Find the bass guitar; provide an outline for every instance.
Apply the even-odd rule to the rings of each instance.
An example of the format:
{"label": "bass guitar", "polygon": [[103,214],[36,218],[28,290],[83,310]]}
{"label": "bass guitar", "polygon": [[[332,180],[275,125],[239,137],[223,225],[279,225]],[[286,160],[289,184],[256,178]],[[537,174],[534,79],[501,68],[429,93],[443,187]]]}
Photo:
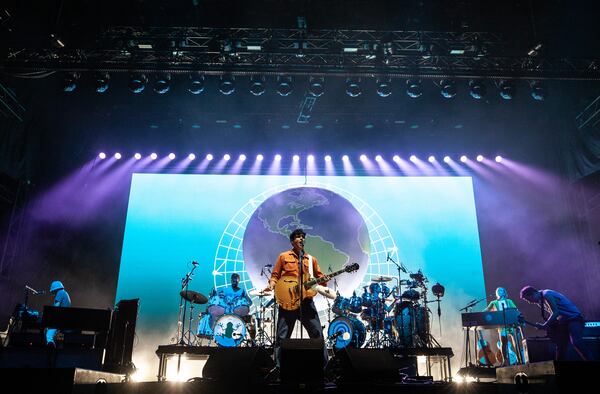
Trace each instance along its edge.
{"label": "bass guitar", "polygon": [[[282,276],[275,285],[275,298],[278,304],[285,310],[292,311],[298,309],[300,305],[300,285],[297,277]],[[331,273],[320,278],[311,278],[303,282],[302,283],[302,299],[309,297],[314,297],[317,293],[315,286],[321,284],[330,280],[330,279],[343,273],[348,273],[357,271],[359,268],[359,264],[355,263],[350,265],[349,265],[338,271]]]}

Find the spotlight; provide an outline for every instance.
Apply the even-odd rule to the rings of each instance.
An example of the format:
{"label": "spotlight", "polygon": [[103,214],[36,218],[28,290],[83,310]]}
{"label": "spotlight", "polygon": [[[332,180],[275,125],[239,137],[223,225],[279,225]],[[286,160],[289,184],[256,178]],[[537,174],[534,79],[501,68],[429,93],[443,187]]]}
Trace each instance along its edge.
{"label": "spotlight", "polygon": [[460,157],[460,161],[464,163],[467,161],[467,156],[463,155]]}
{"label": "spotlight", "polygon": [[393,161],[397,163],[401,162],[399,161],[401,160],[399,155],[394,155],[393,157]]}
{"label": "spotlight", "polygon": [[156,153],[152,153],[150,156],[152,160],[156,160],[158,156]]}
{"label": "spotlight", "polygon": [[444,156],[443,160],[445,163],[449,163],[451,159],[450,158],[449,156]]}
{"label": "spotlight", "polygon": [[114,157],[116,160],[120,160],[122,156],[118,151],[117,153],[115,153]]}
{"label": "spotlight", "polygon": [[345,162],[349,161],[349,159],[348,155],[343,155],[342,158],[343,161]]}
{"label": "spotlight", "polygon": [[331,162],[332,159],[330,155],[326,155],[324,158],[325,161],[327,162]]}
{"label": "spotlight", "polygon": [[223,158],[225,161],[229,161],[231,157],[229,154],[225,154],[223,157]]}
{"label": "spotlight", "polygon": [[276,154],[274,158],[275,160],[276,161],[281,161],[282,157],[280,154]]}
{"label": "spotlight", "polygon": [[376,155],[375,159],[377,162],[381,162],[383,159],[381,155]]}
{"label": "spotlight", "polygon": [[415,155],[411,155],[409,158],[410,161],[413,162],[413,163],[417,161],[417,157]]}
{"label": "spotlight", "polygon": [[230,95],[235,92],[234,79],[234,77],[230,75],[222,75],[220,79],[219,87],[219,91],[224,95]]}
{"label": "spotlight", "polygon": [[323,95],[324,93],[324,78],[320,77],[310,77],[309,84],[308,92],[314,97],[319,97]]}
{"label": "spotlight", "polygon": [[469,83],[470,92],[469,92],[471,96],[472,97],[477,100],[479,100],[483,98],[486,94],[487,89],[485,84],[480,80],[471,80]]}
{"label": "spotlight", "polygon": [[196,157],[195,154],[191,153],[188,155],[188,159],[191,161],[195,160]]}
{"label": "spotlight", "polygon": [[533,81],[530,83],[531,91],[531,95],[535,100],[540,101],[544,101],[546,97],[547,93],[545,86],[545,85],[538,81]]}
{"label": "spotlight", "polygon": [[351,97],[357,97],[361,95],[362,94],[362,90],[360,84],[361,81],[360,78],[356,79],[348,78],[346,81],[346,94]]}
{"label": "spotlight", "polygon": [[209,161],[213,160],[213,155],[211,154],[207,154],[206,156],[206,160]]}
{"label": "spotlight", "polygon": [[95,91],[98,93],[103,93],[107,91],[109,87],[109,81],[110,77],[109,74],[105,73],[97,73],[95,77]]}
{"label": "spotlight", "polygon": [[170,153],[168,156],[170,160],[174,160],[176,157],[177,156],[173,153]]}
{"label": "spotlight", "polygon": [[436,160],[435,156],[432,155],[428,157],[428,161],[431,163],[435,162]]}
{"label": "spotlight", "polygon": [[131,92],[137,94],[139,94],[143,92],[145,88],[145,86],[147,82],[147,77],[143,74],[136,73],[131,75],[128,83],[128,87]]}
{"label": "spotlight", "polygon": [[367,160],[367,156],[365,154],[361,154],[360,156],[360,160],[362,161],[366,161]]}
{"label": "spotlight", "polygon": [[76,90],[78,82],[80,78],[80,74],[75,72],[71,72],[66,74],[64,79],[63,90],[65,92],[72,92]]}
{"label": "spotlight", "polygon": [[309,162],[313,162],[314,160],[314,155],[311,154],[307,156],[307,161]]}
{"label": "spotlight", "polygon": [[513,99],[516,93],[515,87],[513,82],[509,80],[503,80],[499,82],[500,95],[504,100],[509,100]]}
{"label": "spotlight", "polygon": [[499,163],[502,162],[503,159],[502,156],[498,155],[495,157],[495,161]]}
{"label": "spotlight", "polygon": [[416,98],[421,97],[423,93],[421,80],[417,79],[408,79],[407,82],[406,92],[408,96],[412,98]]}
{"label": "spotlight", "polygon": [[245,161],[246,159],[246,155],[244,154],[240,154],[239,156],[239,160],[241,161]]}
{"label": "spotlight", "polygon": [[203,92],[205,87],[205,76],[199,73],[194,73],[190,75],[189,80],[188,91],[193,94],[197,95]]}
{"label": "spotlight", "polygon": [[476,158],[476,159],[478,162],[482,162],[484,159],[485,158],[481,155],[478,155]]}
{"label": "spotlight", "polygon": [[140,160],[142,156],[141,155],[140,153],[136,153],[135,152],[134,157],[136,160]]}
{"label": "spotlight", "polygon": [[100,152],[98,156],[100,159],[104,159],[106,158],[106,154],[104,152]]}
{"label": "spotlight", "polygon": [[259,161],[263,161],[264,157],[262,154],[258,154],[256,157],[256,160]]}
{"label": "spotlight", "polygon": [[252,76],[250,79],[250,87],[249,89],[251,94],[255,96],[261,96],[265,91],[265,84],[264,77],[258,76]]}
{"label": "spotlight", "polygon": [[300,158],[299,159],[299,155],[294,155],[293,157],[293,161],[296,162],[298,162]]}
{"label": "spotlight", "polygon": [[155,78],[153,86],[153,90],[158,94],[163,94],[167,93],[170,89],[170,83],[171,77],[169,73],[160,73],[155,76]]}
{"label": "spotlight", "polygon": [[391,80],[387,80],[385,81],[377,81],[377,94],[381,97],[387,97],[391,95],[392,94],[391,85]]}
{"label": "spotlight", "polygon": [[277,80],[277,86],[276,90],[279,95],[283,97],[289,96],[293,91],[292,78],[289,76],[279,76]]}
{"label": "spotlight", "polygon": [[454,81],[449,79],[445,79],[447,80],[442,80],[440,83],[441,91],[441,95],[445,98],[449,99],[455,97],[457,93],[457,90],[456,85]]}

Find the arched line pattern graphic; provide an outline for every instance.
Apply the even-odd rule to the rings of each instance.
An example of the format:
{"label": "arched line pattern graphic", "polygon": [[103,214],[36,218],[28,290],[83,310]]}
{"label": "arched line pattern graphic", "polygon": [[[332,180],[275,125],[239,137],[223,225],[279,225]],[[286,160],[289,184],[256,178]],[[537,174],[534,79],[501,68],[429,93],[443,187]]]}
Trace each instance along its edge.
{"label": "arched line pattern graphic", "polygon": [[[236,272],[240,274],[240,286],[244,287],[247,292],[255,289],[245,269],[243,254],[243,235],[249,220],[256,209],[267,199],[273,195],[288,189],[303,187],[316,187],[332,191],[347,199],[357,210],[361,215],[366,223],[369,234],[371,251],[368,269],[361,283],[361,287],[370,284],[373,277],[382,275],[396,277],[397,269],[395,265],[387,259],[388,255],[395,261],[399,263],[397,246],[386,224],[374,209],[356,195],[334,185],[315,182],[309,182],[308,184],[298,183],[280,185],[267,190],[248,201],[230,220],[221,236],[215,257],[213,275],[215,289],[227,287],[230,281],[230,274]],[[255,313],[258,299],[253,296],[253,305],[250,313]],[[326,322],[326,311],[320,310],[319,314],[322,322]]]}

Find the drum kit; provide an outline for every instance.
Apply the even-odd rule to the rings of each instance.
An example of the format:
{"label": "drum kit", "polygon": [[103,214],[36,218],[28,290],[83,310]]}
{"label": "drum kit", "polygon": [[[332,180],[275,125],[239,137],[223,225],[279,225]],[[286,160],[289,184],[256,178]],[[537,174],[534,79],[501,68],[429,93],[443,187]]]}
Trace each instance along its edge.
{"label": "drum kit", "polygon": [[[354,292],[352,296],[348,298],[338,294],[333,303],[331,310],[337,316],[329,323],[328,334],[329,342],[333,348],[340,349],[345,347],[366,348],[401,347],[417,347],[430,345],[429,310],[427,306],[427,279],[420,270],[416,273],[410,274],[411,280],[398,280],[399,285],[390,290],[387,283],[392,281],[392,277],[382,276],[372,278],[370,284],[365,287],[361,297]],[[405,291],[400,293],[401,285],[405,286]]]}

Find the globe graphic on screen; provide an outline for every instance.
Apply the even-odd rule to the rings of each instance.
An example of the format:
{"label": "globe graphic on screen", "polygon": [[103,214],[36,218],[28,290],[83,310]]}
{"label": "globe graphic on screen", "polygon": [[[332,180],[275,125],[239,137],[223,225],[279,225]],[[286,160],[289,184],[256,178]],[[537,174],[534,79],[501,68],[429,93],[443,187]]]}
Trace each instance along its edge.
{"label": "globe graphic on screen", "polygon": [[[326,274],[340,270],[347,264],[358,263],[360,267],[358,271],[351,273],[344,273],[329,281],[328,286],[346,296],[352,295],[353,290],[358,288],[368,268],[371,244],[367,225],[358,210],[345,198],[329,190],[315,187],[296,187],[279,192],[269,197],[260,204],[249,218],[243,238],[243,252],[245,267],[253,286],[260,289],[266,287],[270,273],[269,264],[274,265],[279,254],[291,248],[289,234],[298,227],[306,232],[305,251],[316,258],[323,273]],[[320,296],[315,298],[318,308],[325,302]]]}

